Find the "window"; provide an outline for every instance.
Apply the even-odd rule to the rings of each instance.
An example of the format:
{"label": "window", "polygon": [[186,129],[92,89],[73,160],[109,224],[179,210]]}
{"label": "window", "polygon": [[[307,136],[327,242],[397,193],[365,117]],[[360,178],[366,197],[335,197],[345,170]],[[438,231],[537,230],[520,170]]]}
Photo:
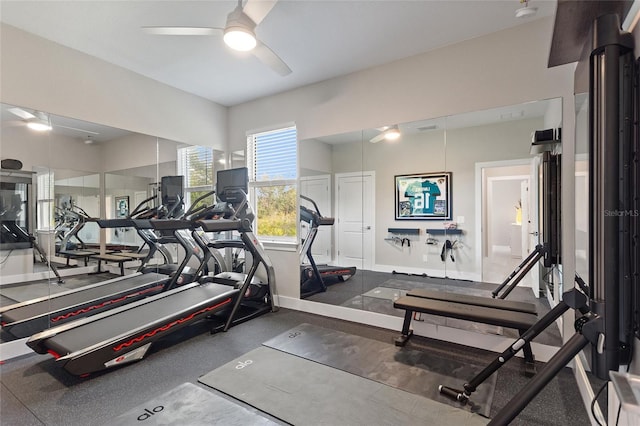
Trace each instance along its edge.
{"label": "window", "polygon": [[54,175],[53,171],[37,171],[37,198],[36,196],[37,206],[36,210],[37,214],[37,229],[51,229],[54,225]]}
{"label": "window", "polygon": [[214,180],[214,157],[216,153],[211,147],[195,146],[190,146],[185,148],[178,148],[177,159],[178,157],[177,169],[178,175],[184,176],[185,194],[184,206],[190,206],[191,202],[212,189]]}
{"label": "window", "polygon": [[256,234],[263,238],[285,241],[295,241],[296,235],[297,206],[296,193],[297,163],[297,133],[295,127],[288,127],[267,132],[252,134],[247,137],[250,195],[256,214]]}

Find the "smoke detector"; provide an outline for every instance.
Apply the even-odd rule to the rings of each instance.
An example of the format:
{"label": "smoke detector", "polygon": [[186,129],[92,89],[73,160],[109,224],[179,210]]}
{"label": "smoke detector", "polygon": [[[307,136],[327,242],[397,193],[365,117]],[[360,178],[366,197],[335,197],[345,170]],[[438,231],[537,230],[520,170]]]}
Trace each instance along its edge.
{"label": "smoke detector", "polygon": [[523,19],[529,18],[535,16],[537,13],[537,8],[535,7],[529,7],[528,5],[528,1],[526,0],[520,0],[520,4],[524,4],[524,7],[517,9],[515,14],[516,18]]}
{"label": "smoke detector", "polygon": [[94,143],[95,142],[91,137],[89,134],[86,139],[84,141],[85,144],[90,145]]}

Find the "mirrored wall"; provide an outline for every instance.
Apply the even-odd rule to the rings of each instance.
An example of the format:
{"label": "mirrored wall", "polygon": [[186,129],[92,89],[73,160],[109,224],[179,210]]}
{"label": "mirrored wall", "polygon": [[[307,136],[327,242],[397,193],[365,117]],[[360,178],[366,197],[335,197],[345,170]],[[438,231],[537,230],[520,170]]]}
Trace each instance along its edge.
{"label": "mirrored wall", "polygon": [[[541,201],[543,149],[532,147],[534,131],[562,128],[562,99],[552,99],[407,123],[382,123],[380,128],[299,141],[300,195],[314,200],[323,215],[334,218],[333,224],[320,225],[311,251],[315,261],[346,273],[337,279],[326,277],[327,290],[302,295],[308,300],[398,316],[404,313],[393,308],[393,301],[415,287],[489,297],[542,241]],[[508,299],[535,302],[541,314],[550,309],[559,274],[537,262],[511,291],[511,281],[504,289],[509,289]],[[435,317],[426,319],[436,324],[472,329],[494,334],[508,331],[449,319]],[[542,343],[559,346],[561,342],[559,329],[540,337]],[[303,253],[301,259],[303,272],[311,262]],[[306,239],[308,224],[302,221],[300,235]],[[300,205],[311,209],[311,202],[301,197]],[[560,152],[560,142],[554,139],[553,152]],[[392,139],[389,134],[398,129],[399,137]],[[353,275],[348,274],[349,268],[355,268]]]}
{"label": "mirrored wall", "polygon": [[[158,183],[163,176],[177,175],[178,149],[188,145],[159,138],[50,114],[27,107],[2,104],[1,109],[2,160],[14,159],[19,161],[3,163],[1,185],[2,242],[0,260],[0,307],[38,298],[47,299],[52,295],[120,276],[120,270],[128,274],[136,271],[147,249],[135,229],[125,227],[101,230],[96,220],[126,217],[142,201],[157,193]],[[125,252],[131,259],[121,265],[117,262],[105,262],[99,266],[96,256]],[[1,341],[9,341],[17,337],[3,331]],[[224,154],[216,150],[215,161],[224,161]],[[40,130],[32,128],[31,123],[45,125]]]}

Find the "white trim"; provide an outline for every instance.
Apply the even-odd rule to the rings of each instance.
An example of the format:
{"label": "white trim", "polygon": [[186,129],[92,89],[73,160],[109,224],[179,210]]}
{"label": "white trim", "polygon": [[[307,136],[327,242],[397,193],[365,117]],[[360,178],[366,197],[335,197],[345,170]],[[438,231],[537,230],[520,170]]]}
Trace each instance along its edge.
{"label": "white trim", "polygon": [[[580,354],[573,359],[573,368],[578,388],[588,415],[591,425],[606,425],[607,423],[598,403],[594,404],[594,411],[599,421],[595,420],[589,408],[593,399],[595,394],[589,380],[585,366],[588,363],[583,358],[584,356],[582,351]],[[612,392],[609,388],[608,392],[609,396]],[[611,404],[609,407],[612,408]]]}
{"label": "white trim", "polygon": [[[338,319],[391,330],[401,330],[403,318],[340,306],[325,304],[280,295],[280,307]],[[513,343],[515,339],[501,336],[477,333],[465,330],[414,321],[412,327],[416,335],[478,348],[500,353]],[[538,361],[548,362],[559,348],[547,345],[531,342],[532,349]],[[521,352],[517,356],[522,357]]]}
{"label": "white trim", "polygon": [[[374,264],[372,268],[373,271],[378,272],[392,273],[394,271],[419,275],[423,273],[432,278],[446,278],[464,280],[468,280],[478,282],[482,281],[481,279],[481,275],[475,272],[439,269],[429,269],[403,266],[380,264]],[[398,277],[402,277],[402,274],[398,274]]]}
{"label": "white trim", "polygon": [[289,241],[273,241],[267,240],[265,241],[262,237],[261,242],[265,249],[276,251],[293,252],[298,252],[298,243],[294,241],[295,242]]}
{"label": "white trim", "polygon": [[622,29],[629,32],[633,32],[636,26],[640,20],[640,0],[635,0],[631,6],[630,10],[628,12],[627,16],[622,25]]}
{"label": "white trim", "polygon": [[252,136],[256,134],[265,133],[282,129],[286,129],[290,128],[297,127],[295,122],[285,122],[284,124],[272,125],[267,126],[249,130],[246,131],[245,136],[248,137]]}
{"label": "white trim", "polygon": [[34,353],[26,344],[28,337],[23,339],[15,340],[11,341],[0,344],[0,361],[4,361],[19,357],[25,355]]}

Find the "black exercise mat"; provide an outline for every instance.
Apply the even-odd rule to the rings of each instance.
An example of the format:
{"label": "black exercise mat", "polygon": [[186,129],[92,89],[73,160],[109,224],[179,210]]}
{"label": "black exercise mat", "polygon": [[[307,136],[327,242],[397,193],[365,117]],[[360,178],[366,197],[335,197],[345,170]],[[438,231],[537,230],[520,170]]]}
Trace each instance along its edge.
{"label": "black exercise mat", "polygon": [[344,426],[359,425],[388,425],[398,426],[421,425],[440,426],[463,425],[467,426],[484,425],[489,421],[484,417],[389,386],[274,349],[262,346],[212,371],[199,379],[201,383],[210,386],[288,423],[299,426],[310,425]]}
{"label": "black exercise mat", "polygon": [[141,405],[140,405],[108,422],[109,426],[122,426],[139,424],[150,425],[172,425],[181,426],[188,425],[192,426],[207,425],[239,426],[252,425],[275,425],[276,423],[222,397],[191,383],[185,383]]}
{"label": "black exercise mat", "polygon": [[[485,367],[461,362],[451,357],[446,358],[435,354],[406,348],[398,348],[392,343],[386,343],[338,331],[323,328],[305,323],[267,341],[263,345],[366,378],[443,403],[458,407],[463,407],[459,403],[441,395],[438,390],[439,385],[459,388]],[[466,409],[489,418],[497,376],[495,374],[478,387]]]}

